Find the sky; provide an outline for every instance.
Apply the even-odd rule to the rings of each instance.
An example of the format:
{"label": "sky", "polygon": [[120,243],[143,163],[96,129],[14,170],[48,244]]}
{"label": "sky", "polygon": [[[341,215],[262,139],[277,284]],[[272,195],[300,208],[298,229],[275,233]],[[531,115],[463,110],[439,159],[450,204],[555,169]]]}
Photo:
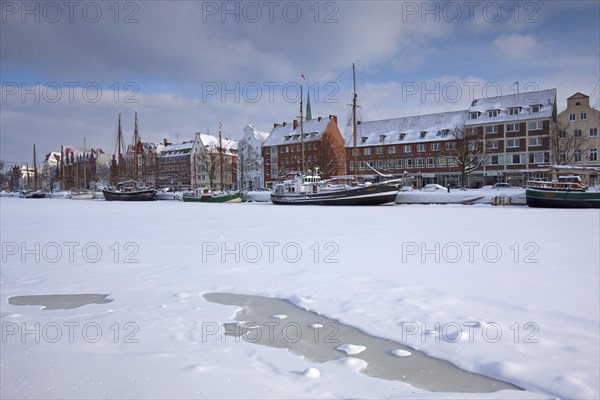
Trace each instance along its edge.
{"label": "sky", "polygon": [[35,142],[39,161],[50,151],[60,151],[60,146],[89,146],[113,153],[116,141],[117,117],[121,111],[125,143],[132,142],[134,113],[137,109],[140,135],[143,141],[159,142],[165,139],[174,143],[192,140],[195,132],[217,134],[220,121],[225,138],[240,139],[247,124],[270,133],[274,123],[298,119],[301,84],[305,100],[309,92],[313,117],[337,115],[341,131],[349,118],[352,95],[352,62],[356,65],[359,118],[364,121],[466,109],[474,98],[491,97],[540,89],[557,88],[558,112],[566,107],[566,98],[579,91],[591,96],[591,104],[600,109],[600,1],[190,1],[1,1],[0,35],[1,108],[0,113],[0,159],[7,164],[32,162],[32,147]]}

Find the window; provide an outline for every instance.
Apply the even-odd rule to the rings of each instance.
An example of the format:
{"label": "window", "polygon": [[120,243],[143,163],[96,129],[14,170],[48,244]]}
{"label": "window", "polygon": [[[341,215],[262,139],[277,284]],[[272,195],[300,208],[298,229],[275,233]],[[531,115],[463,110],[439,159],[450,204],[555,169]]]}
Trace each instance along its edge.
{"label": "window", "polygon": [[541,130],[543,126],[542,121],[531,121],[529,122],[528,123],[528,129],[531,130]]}
{"label": "window", "polygon": [[403,168],[403,160],[401,159],[397,159],[396,162],[396,168],[400,169]]}
{"label": "window", "polygon": [[349,170],[353,171],[354,169],[354,163],[355,162],[351,161],[349,163]]}
{"label": "window", "polygon": [[564,130],[560,130],[559,133],[559,139],[565,139],[567,135],[567,132]]}
{"label": "window", "polygon": [[541,108],[541,106],[539,105],[532,105],[531,107],[531,111],[532,113],[536,113],[540,112]]}
{"label": "window", "polygon": [[404,153],[411,153],[411,146],[409,145],[405,145],[404,148]]}
{"label": "window", "polygon": [[488,110],[488,117],[490,118],[497,117],[498,115],[498,110]]}
{"label": "window", "polygon": [[424,152],[425,150],[425,145],[423,144],[418,144],[417,147],[417,152]]}
{"label": "window", "polygon": [[456,148],[456,142],[447,142],[446,145],[446,150],[455,150]]}
{"label": "window", "polygon": [[411,158],[409,158],[405,160],[406,168],[413,168],[413,159]]}
{"label": "window", "polygon": [[565,163],[566,161],[566,151],[564,150],[560,150],[559,153],[559,162],[561,163]]}
{"label": "window", "polygon": [[420,137],[421,139],[425,138],[425,137],[427,133],[427,131],[421,131],[420,133]]}
{"label": "window", "polygon": [[518,123],[511,123],[506,125],[506,131],[509,132],[518,132],[520,127],[520,124]]}
{"label": "window", "polygon": [[435,159],[434,157],[431,157],[427,158],[427,166],[430,168],[434,168],[435,166]]}
{"label": "window", "polygon": [[366,165],[364,161],[359,161],[359,170],[364,170],[366,167]]}
{"label": "window", "polygon": [[404,139],[406,135],[406,133],[400,133],[399,135],[399,139],[400,141],[404,140]]}
{"label": "window", "polygon": [[593,148],[589,150],[589,161],[594,162],[598,161],[598,152],[596,148]]}
{"label": "window", "polygon": [[389,169],[393,169],[395,164],[394,160],[387,160],[387,168]]}
{"label": "window", "polygon": [[574,161],[577,162],[581,162],[582,158],[582,155],[581,150],[576,150],[574,154]]}
{"label": "window", "polygon": [[468,150],[476,150],[477,148],[477,142],[468,142],[467,146]]}
{"label": "window", "polygon": [[509,148],[518,148],[520,144],[520,139],[507,139],[506,142],[506,147]]}
{"label": "window", "polygon": [[366,143],[366,142],[368,139],[368,137],[361,137],[361,143]]}
{"label": "window", "polygon": [[534,153],[529,153],[529,163],[544,163],[545,161],[545,153],[543,152],[532,152]]}
{"label": "window", "polygon": [[529,138],[529,146],[540,146],[543,144],[542,139],[541,137],[532,137],[534,138]]}
{"label": "window", "polygon": [[424,158],[417,158],[416,161],[416,167],[419,168],[423,168],[424,166]]}
{"label": "window", "polygon": [[520,107],[513,107],[508,109],[508,115],[518,115],[520,111]]}
{"label": "window", "polygon": [[396,152],[396,148],[395,146],[391,146],[389,147],[388,148],[388,154],[395,154]]}
{"label": "window", "polygon": [[438,157],[438,166],[441,167],[445,167],[446,165],[446,158],[444,157]]}
{"label": "window", "polygon": [[457,160],[453,158],[449,158],[448,161],[448,166],[451,167],[456,167],[458,165],[458,161]]}
{"label": "window", "polygon": [[383,142],[384,142],[387,135],[380,135],[380,141]]}
{"label": "window", "polygon": [[288,153],[289,153],[289,146],[286,146],[285,148],[285,152]]}
{"label": "window", "polygon": [[569,114],[569,122],[572,122],[576,120],[576,115],[574,113],[570,113],[572,114]]}
{"label": "window", "polygon": [[376,163],[376,168],[381,169],[383,168],[383,160],[377,160]]}
{"label": "window", "polygon": [[589,131],[589,136],[592,137],[597,137],[598,135],[597,128],[590,128]]}
{"label": "window", "polygon": [[431,145],[431,151],[439,151],[439,143],[434,143],[432,144]]}
{"label": "window", "polygon": [[498,140],[492,140],[487,142],[488,144],[488,148],[491,149],[498,149]]}
{"label": "window", "polygon": [[584,121],[587,120],[587,114],[586,112],[582,112],[581,114],[580,112],[580,120]]}
{"label": "window", "polygon": [[471,112],[469,115],[469,119],[477,119],[479,115],[479,112]]}
{"label": "window", "polygon": [[376,151],[374,152],[378,155],[384,154],[383,153],[383,147],[376,147],[375,149]]}
{"label": "window", "polygon": [[511,164],[524,164],[525,162],[525,154],[519,153],[515,153],[517,154],[513,154],[509,155],[509,161],[511,161]]}
{"label": "window", "polygon": [[490,164],[493,165],[502,165],[503,163],[503,155],[491,155],[490,160]]}
{"label": "window", "polygon": [[485,126],[485,132],[486,134],[497,133],[498,131],[498,126],[496,125]]}
{"label": "window", "polygon": [[575,129],[574,132],[574,137],[577,138],[581,138],[582,136],[582,130],[580,129]]}
{"label": "window", "polygon": [[371,155],[371,148],[364,148],[363,151],[363,155]]}

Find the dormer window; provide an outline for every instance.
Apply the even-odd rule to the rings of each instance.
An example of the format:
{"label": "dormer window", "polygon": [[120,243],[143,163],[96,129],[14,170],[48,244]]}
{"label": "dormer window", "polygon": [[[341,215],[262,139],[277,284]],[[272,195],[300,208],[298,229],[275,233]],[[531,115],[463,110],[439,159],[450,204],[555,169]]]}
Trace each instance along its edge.
{"label": "dormer window", "polygon": [[471,112],[469,115],[469,119],[477,119],[479,117],[480,113],[478,112]]}
{"label": "dormer window", "polygon": [[421,131],[420,133],[420,137],[421,139],[425,138],[425,137],[427,133],[427,131]]}
{"label": "dormer window", "polygon": [[442,135],[442,131],[440,130],[438,130],[436,134],[436,136],[441,136]]}
{"label": "dormer window", "polygon": [[487,111],[489,119],[490,118],[497,117],[498,115],[498,110],[494,110],[496,109],[492,110],[489,110]]}
{"label": "dormer window", "polygon": [[582,104],[580,102],[576,102],[575,105],[576,106],[578,107]]}
{"label": "dormer window", "polygon": [[366,143],[366,142],[368,139],[368,137],[364,136],[362,137],[361,138],[361,143]]}
{"label": "dormer window", "polygon": [[386,137],[386,135],[380,135],[380,141],[383,142],[385,141]]}
{"label": "dormer window", "polygon": [[518,115],[520,112],[520,107],[512,107],[508,109],[508,115]]}
{"label": "dormer window", "polygon": [[444,129],[440,132],[442,132],[442,136],[447,136],[449,133],[450,132],[449,129]]}
{"label": "dormer window", "polygon": [[406,138],[406,133],[400,133],[399,135],[399,139],[400,141],[404,140],[405,136]]}
{"label": "dormer window", "polygon": [[532,113],[536,113],[540,112],[541,108],[541,105],[532,105],[531,107],[531,111]]}

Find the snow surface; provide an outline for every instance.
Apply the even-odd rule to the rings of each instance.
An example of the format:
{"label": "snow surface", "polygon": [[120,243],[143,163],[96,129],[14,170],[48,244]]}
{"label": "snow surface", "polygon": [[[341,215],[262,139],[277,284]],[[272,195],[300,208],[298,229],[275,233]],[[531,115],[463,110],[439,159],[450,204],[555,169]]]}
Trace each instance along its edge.
{"label": "snow surface", "polygon": [[[566,398],[600,398],[599,273],[600,212],[596,210],[565,210],[480,206],[284,207],[265,203],[213,204],[170,202],[124,203],[119,202],[2,198],[0,202],[2,261],[0,271],[2,339],[0,357],[0,398],[382,398],[386,397],[495,399]],[[369,366],[353,356],[324,363],[311,363],[285,350],[258,345],[225,334],[222,324],[232,322],[238,307],[209,303],[201,295],[210,292],[229,292],[281,298],[377,336],[395,340],[466,369],[515,384],[526,391],[504,391],[481,394],[445,393],[422,391],[402,382],[379,379],[359,373]],[[39,306],[8,304],[12,296],[107,293],[111,303],[86,305],[71,309],[41,310]],[[278,323],[293,323],[289,317]],[[325,335],[327,326],[317,329]]]}

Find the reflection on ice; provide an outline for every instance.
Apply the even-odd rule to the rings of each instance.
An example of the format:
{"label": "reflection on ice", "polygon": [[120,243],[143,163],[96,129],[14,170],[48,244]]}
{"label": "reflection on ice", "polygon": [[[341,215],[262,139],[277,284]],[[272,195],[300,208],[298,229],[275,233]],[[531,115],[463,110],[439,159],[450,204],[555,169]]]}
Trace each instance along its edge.
{"label": "reflection on ice", "polygon": [[13,296],[8,299],[9,304],[23,306],[31,306],[35,305],[40,306],[45,310],[70,309],[77,308],[89,304],[102,304],[112,302],[112,299],[107,299],[108,294],[54,294],[50,295],[35,295]]}
{"label": "reflection on ice", "polygon": [[[383,379],[403,381],[421,389],[432,391],[481,393],[503,390],[523,390],[515,385],[461,369],[449,362],[435,358],[400,343],[367,334],[355,328],[298,307],[285,300],[257,296],[226,293],[207,293],[202,296],[209,302],[242,307],[234,317],[240,323],[224,323],[225,335],[240,336],[246,341],[272,347],[283,348],[314,362],[325,362],[351,356],[365,361],[367,365],[363,372],[367,375]],[[276,318],[281,315],[287,315],[285,319]]]}

